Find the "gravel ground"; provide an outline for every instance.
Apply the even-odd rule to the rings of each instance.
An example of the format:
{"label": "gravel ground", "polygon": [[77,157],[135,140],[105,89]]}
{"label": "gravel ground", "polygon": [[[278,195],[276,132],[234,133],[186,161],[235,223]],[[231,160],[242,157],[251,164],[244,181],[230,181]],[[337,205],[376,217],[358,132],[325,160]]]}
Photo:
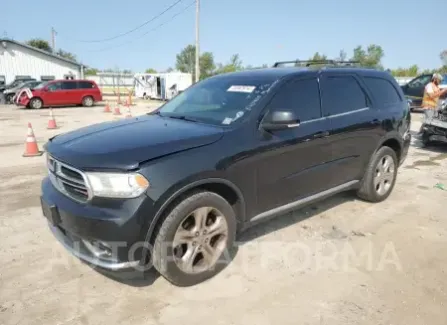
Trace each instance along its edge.
{"label": "gravel ground", "polygon": [[[100,106],[92,108],[59,108],[54,111],[59,130],[47,130],[48,110],[33,111],[0,105],[0,261],[0,324],[207,324],[329,324],[333,325],[360,324],[446,324],[447,256],[444,250],[447,243],[446,191],[433,187],[438,183],[447,184],[447,147],[424,149],[413,143],[405,165],[400,168],[396,187],[388,200],[379,204],[364,203],[349,193],[344,193],[305,209],[288,214],[250,230],[239,238],[237,254],[226,269],[211,280],[191,288],[177,288],[152,272],[144,274],[98,272],[69,254],[52,236],[42,215],[39,204],[40,182],[45,175],[44,157],[22,158],[27,123],[31,122],[40,147],[53,135],[87,125],[120,118],[103,112]],[[134,115],[143,114],[156,107],[158,103],[140,102],[131,109]],[[420,113],[413,116],[413,131],[420,126]]]}

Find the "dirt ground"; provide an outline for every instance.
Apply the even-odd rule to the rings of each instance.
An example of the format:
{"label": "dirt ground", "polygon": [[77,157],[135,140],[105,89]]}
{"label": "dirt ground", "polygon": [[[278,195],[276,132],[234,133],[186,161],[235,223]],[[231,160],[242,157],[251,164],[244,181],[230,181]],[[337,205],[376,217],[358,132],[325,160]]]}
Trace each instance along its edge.
{"label": "dirt ground", "polygon": [[[120,118],[103,112],[103,107],[85,108],[59,108],[54,111],[59,130],[47,130],[48,110],[19,110],[10,106],[0,106],[0,324],[221,324],[329,324],[333,325],[360,324],[447,324],[447,255],[445,251],[447,240],[446,191],[433,187],[438,183],[447,184],[447,147],[421,149],[415,140],[405,164],[400,168],[396,187],[388,200],[379,204],[368,204],[357,199],[350,193],[342,194],[302,210],[288,214],[252,229],[239,238],[238,250],[232,262],[224,271],[209,281],[190,288],[177,288],[152,272],[144,274],[98,272],[69,254],[55,239],[48,228],[39,205],[40,181],[45,175],[44,157],[22,158],[27,123],[31,122],[40,147],[53,135],[94,123]],[[131,110],[134,115],[140,115],[156,107],[156,103],[141,102]],[[417,130],[420,125],[421,114],[414,114],[412,130]]]}

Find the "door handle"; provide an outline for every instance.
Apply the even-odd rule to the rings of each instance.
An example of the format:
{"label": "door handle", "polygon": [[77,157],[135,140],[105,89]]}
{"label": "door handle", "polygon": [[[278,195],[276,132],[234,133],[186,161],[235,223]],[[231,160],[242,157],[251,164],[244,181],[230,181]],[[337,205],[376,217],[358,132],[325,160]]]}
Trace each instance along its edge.
{"label": "door handle", "polygon": [[329,132],[327,131],[322,131],[315,133],[313,136],[313,138],[321,138],[329,136]]}

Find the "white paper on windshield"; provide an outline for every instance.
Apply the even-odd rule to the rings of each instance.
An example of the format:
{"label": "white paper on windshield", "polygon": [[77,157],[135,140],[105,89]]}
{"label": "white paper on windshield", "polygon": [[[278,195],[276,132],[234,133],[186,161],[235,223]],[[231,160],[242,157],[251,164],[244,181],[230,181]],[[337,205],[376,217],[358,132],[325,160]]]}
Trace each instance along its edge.
{"label": "white paper on windshield", "polygon": [[252,93],[255,89],[256,88],[255,86],[237,85],[231,85],[233,86],[229,87],[227,91],[230,92],[237,92],[248,93]]}
{"label": "white paper on windshield", "polygon": [[222,122],[222,124],[227,125],[228,125],[234,120],[231,118],[226,117]]}

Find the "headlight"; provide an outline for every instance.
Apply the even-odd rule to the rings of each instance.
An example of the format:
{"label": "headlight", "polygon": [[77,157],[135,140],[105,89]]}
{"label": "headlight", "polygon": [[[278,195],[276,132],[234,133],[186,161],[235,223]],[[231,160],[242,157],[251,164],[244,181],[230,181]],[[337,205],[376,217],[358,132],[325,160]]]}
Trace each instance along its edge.
{"label": "headlight", "polygon": [[135,198],[142,194],[149,186],[148,180],[140,174],[136,173],[107,173],[93,172],[89,173],[87,172],[86,174],[93,196],[115,198]]}

